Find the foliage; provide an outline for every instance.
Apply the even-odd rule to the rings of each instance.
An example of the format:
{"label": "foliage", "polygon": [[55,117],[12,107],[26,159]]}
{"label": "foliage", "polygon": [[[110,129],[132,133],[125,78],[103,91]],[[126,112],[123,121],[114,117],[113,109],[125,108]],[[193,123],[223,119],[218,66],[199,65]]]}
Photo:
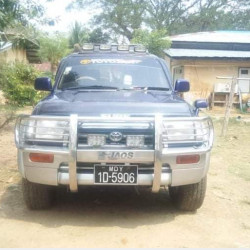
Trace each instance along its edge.
{"label": "foliage", "polygon": [[178,27],[171,33],[184,33],[188,30],[190,32],[204,31],[217,30],[250,30],[250,21],[249,17],[250,13],[250,0],[212,0],[197,0],[197,4],[193,7],[193,13],[183,17],[180,21],[179,19]]}
{"label": "foliage", "polygon": [[108,33],[104,32],[103,32],[101,28],[97,28],[95,29],[91,32],[89,34],[88,42],[91,43],[97,43],[104,44],[108,43],[111,38],[110,37]]}
{"label": "foliage", "polygon": [[9,27],[13,27],[16,23],[18,23],[24,26],[27,26],[31,19],[34,19],[39,20],[44,14],[44,9],[42,5],[37,3],[37,1],[31,0],[1,0],[0,3],[0,29],[2,32],[5,28]]}
{"label": "foliage", "polygon": [[102,44],[108,43],[109,39],[110,41],[110,37],[107,33],[103,32],[101,28],[97,28],[91,31],[90,31],[86,28],[80,23],[79,22],[75,22],[70,31],[69,42],[69,43],[70,48],[73,48],[75,44],[83,45],[83,43],[104,43]]}
{"label": "foliage", "polygon": [[157,30],[149,32],[150,31],[144,30],[136,30],[134,36],[134,37],[131,42],[137,44],[142,44],[146,46],[149,52],[158,56],[163,57],[164,55],[163,50],[169,48],[171,43],[170,40],[164,38],[166,35],[166,31],[164,30]]}
{"label": "foliage", "polygon": [[[29,48],[38,48],[39,46],[37,39],[38,34],[35,28],[35,24],[47,24],[52,20],[45,17],[45,10],[43,6],[38,1],[32,0],[0,0],[0,42],[6,42],[11,41],[14,47]],[[54,1],[52,0],[45,0],[48,1]]]}
{"label": "foliage", "polygon": [[82,45],[83,43],[87,42],[89,37],[87,29],[82,26],[82,24],[76,21],[72,27],[70,31],[69,40],[69,44],[70,48],[73,48],[75,44],[77,44]]}
{"label": "foliage", "polygon": [[136,30],[141,29],[146,26],[154,30],[166,29],[170,35],[191,32],[225,29],[226,30],[250,30],[250,0],[151,0],[149,1],[143,0],[75,0],[69,5],[69,8],[90,8],[99,9],[100,13],[94,16],[92,21],[100,27],[114,33],[126,37],[129,41],[133,38]]}
{"label": "foliage", "polygon": [[103,11],[99,14],[94,16],[93,23],[100,26],[103,30],[107,30],[112,32],[115,34],[119,34],[126,37],[130,40],[133,38],[133,34],[134,30],[138,29],[142,26],[144,10],[142,3],[145,1],[141,0],[100,0],[96,1],[92,0],[74,0],[68,8],[86,8],[88,7],[96,9],[100,9]]}
{"label": "foliage", "polygon": [[68,40],[63,34],[57,33],[53,35],[47,35],[45,34],[41,35],[40,40],[39,38],[40,43],[40,47],[39,54],[42,60],[50,62],[52,67],[51,70],[53,72],[55,67],[57,66],[60,60],[70,52],[68,48]]}
{"label": "foliage", "polygon": [[180,26],[182,21],[185,17],[189,16],[189,11],[193,11],[191,10],[196,7],[195,6],[197,2],[197,0],[193,0],[189,1],[185,0],[152,0],[145,4],[145,10],[147,13],[147,15],[145,19],[145,23],[151,27],[153,29],[167,29],[169,34],[172,34],[176,32]]}
{"label": "foliage", "polygon": [[39,92],[34,89],[34,83],[35,79],[39,76],[39,72],[34,69],[31,65],[20,63],[16,63],[14,64],[6,64],[0,68],[0,87],[2,90],[6,99],[7,99],[9,104],[20,106],[29,105],[33,105],[39,101],[44,95],[42,92]]}
{"label": "foliage", "polygon": [[2,40],[6,42],[9,41],[11,41],[13,45],[13,47],[17,48],[21,48],[25,49],[30,48],[37,48],[39,47],[39,43],[37,39],[38,33],[38,32],[35,28],[31,26],[27,26],[25,27],[20,24],[17,23],[14,27],[8,28],[2,36]]}
{"label": "foliage", "polygon": [[5,105],[2,105],[0,103],[0,130],[7,126],[8,126],[9,123],[15,119],[16,119],[16,114],[15,116],[17,109],[17,107],[15,106],[3,104]]}

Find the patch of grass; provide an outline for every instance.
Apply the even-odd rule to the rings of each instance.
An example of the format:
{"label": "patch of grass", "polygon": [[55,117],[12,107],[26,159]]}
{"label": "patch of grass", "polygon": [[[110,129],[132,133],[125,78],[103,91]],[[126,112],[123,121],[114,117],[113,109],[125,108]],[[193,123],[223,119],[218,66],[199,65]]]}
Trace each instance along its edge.
{"label": "patch of grass", "polygon": [[243,204],[250,205],[250,200],[242,200],[241,203]]}
{"label": "patch of grass", "polygon": [[3,129],[5,127],[12,121],[16,118],[16,111],[19,109],[15,106],[11,105],[0,105],[0,129]]}
{"label": "patch of grass", "polygon": [[240,177],[241,178],[242,178],[247,181],[250,181],[250,163],[240,162],[238,163],[234,165],[234,164],[229,166],[229,172]]}
{"label": "patch of grass", "polygon": [[14,105],[12,105],[4,104],[6,105],[0,104],[0,112],[3,113],[3,112],[6,113],[17,110],[18,108],[18,107]]}
{"label": "patch of grass", "polygon": [[250,128],[249,124],[245,124],[244,122],[233,122],[235,121],[229,123],[228,129],[226,137],[221,137],[220,134],[222,126],[219,122],[214,122],[215,132],[215,142],[214,147],[212,153],[215,157],[222,157],[224,162],[228,167],[228,171],[232,174],[237,176],[247,181],[250,181],[250,156],[249,152],[250,148]]}
{"label": "patch of grass", "polygon": [[248,225],[244,223],[242,223],[242,225],[243,229],[250,230],[250,225]]}
{"label": "patch of grass", "polygon": [[217,190],[222,190],[223,188],[217,186],[213,186],[212,189]]}

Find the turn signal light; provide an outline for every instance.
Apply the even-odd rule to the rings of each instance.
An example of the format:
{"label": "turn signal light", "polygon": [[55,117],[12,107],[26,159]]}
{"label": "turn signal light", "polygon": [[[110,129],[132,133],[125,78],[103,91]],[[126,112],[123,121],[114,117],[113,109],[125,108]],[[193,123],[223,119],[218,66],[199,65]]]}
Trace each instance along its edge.
{"label": "turn signal light", "polygon": [[176,163],[179,164],[189,164],[198,163],[200,160],[200,155],[180,155],[182,156],[177,156],[176,159]]}
{"label": "turn signal light", "polygon": [[52,154],[35,153],[30,153],[29,155],[29,159],[33,162],[49,163],[53,163],[54,161],[54,155]]}

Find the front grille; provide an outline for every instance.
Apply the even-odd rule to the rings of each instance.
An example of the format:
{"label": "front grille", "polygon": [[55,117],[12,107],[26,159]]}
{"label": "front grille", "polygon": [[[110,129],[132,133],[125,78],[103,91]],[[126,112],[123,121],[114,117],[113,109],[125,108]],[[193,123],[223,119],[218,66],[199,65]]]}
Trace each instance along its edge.
{"label": "front grille", "polygon": [[[101,147],[104,148],[128,148],[126,142],[127,135],[128,136],[143,136],[144,138],[144,145],[142,149],[154,149],[154,140],[155,142],[154,134],[154,130],[153,126],[148,126],[148,128],[133,128],[133,124],[130,124],[131,128],[120,128],[118,123],[115,127],[109,128],[101,128],[101,124],[100,123],[100,127],[90,128],[78,128],[78,148],[85,148],[92,147],[88,145],[88,135],[92,134],[97,135],[104,135],[105,137],[105,145]],[[122,138],[119,142],[115,142],[110,139],[110,134],[113,132],[118,132],[122,133]]]}

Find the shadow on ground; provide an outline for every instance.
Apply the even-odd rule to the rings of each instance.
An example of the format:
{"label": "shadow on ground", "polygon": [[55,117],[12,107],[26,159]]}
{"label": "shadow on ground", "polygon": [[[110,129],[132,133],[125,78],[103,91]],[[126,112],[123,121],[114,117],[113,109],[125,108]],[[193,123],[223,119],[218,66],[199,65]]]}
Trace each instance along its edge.
{"label": "shadow on ground", "polygon": [[70,193],[64,188],[57,189],[55,201],[53,206],[50,210],[40,211],[31,211],[26,208],[22,198],[21,183],[9,185],[0,201],[0,217],[5,218],[19,220],[28,222],[37,223],[50,228],[64,226],[62,225],[100,227],[111,227],[115,226],[125,228],[134,228],[138,226],[160,224],[174,220],[175,217],[183,213],[177,211],[172,205],[166,190],[162,190],[157,194],[150,193],[150,189],[145,188],[141,188],[136,192],[134,187],[84,187],[77,193]]}

